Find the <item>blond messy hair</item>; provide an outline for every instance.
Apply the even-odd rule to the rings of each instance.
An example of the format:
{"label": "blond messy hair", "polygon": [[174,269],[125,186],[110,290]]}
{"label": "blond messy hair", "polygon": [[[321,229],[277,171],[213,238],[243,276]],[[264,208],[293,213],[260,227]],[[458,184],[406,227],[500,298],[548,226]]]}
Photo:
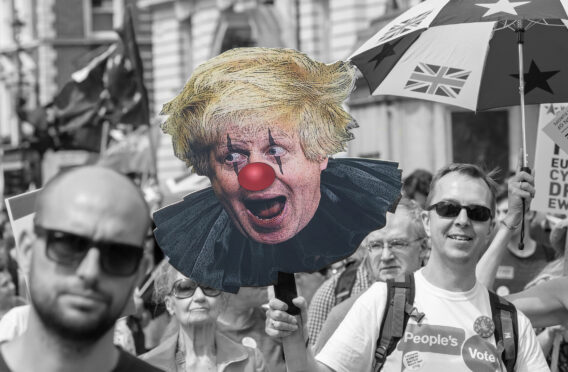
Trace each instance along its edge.
{"label": "blond messy hair", "polygon": [[254,48],[233,49],[213,58],[197,67],[180,94],[162,107],[162,114],[170,115],[162,126],[164,133],[171,134],[175,155],[201,175],[210,175],[208,156],[211,148],[221,137],[228,123],[245,130],[276,125],[285,130],[296,130],[304,154],[308,160],[317,160],[345,149],[345,143],[354,137],[348,130],[356,125],[352,117],[343,109],[342,104],[354,88],[355,68],[347,62],[338,62],[331,64],[320,63],[297,51],[290,49]]}

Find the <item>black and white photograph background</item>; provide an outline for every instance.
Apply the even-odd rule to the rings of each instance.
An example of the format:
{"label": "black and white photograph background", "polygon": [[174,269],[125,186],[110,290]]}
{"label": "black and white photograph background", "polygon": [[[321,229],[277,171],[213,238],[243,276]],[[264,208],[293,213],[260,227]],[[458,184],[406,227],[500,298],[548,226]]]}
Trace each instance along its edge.
{"label": "black and white photograph background", "polygon": [[568,229],[568,3],[564,0],[364,0],[0,0],[0,371],[387,371],[452,369],[458,371],[568,371],[568,300],[565,257]]}

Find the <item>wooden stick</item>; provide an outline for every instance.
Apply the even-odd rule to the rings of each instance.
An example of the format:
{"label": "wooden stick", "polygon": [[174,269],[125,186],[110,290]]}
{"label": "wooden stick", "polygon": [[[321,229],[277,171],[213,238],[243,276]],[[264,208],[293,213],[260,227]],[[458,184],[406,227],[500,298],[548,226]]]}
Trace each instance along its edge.
{"label": "wooden stick", "polygon": [[288,372],[300,372],[307,371],[307,347],[303,332],[303,321],[300,313],[300,309],[295,306],[292,302],[293,298],[297,297],[297,292],[294,274],[278,272],[278,283],[274,286],[276,297],[288,305],[288,314],[295,315],[299,330],[289,336],[282,339],[287,371]]}

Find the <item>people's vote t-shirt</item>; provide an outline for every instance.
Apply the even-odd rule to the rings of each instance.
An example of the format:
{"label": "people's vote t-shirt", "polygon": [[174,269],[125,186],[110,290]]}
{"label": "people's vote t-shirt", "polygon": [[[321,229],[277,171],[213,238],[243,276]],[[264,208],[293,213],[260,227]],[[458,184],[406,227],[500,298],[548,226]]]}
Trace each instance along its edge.
{"label": "people's vote t-shirt", "polygon": [[[415,273],[416,292],[414,306],[425,315],[419,324],[411,317],[401,340],[387,359],[382,371],[415,371],[428,372],[451,371],[470,371],[481,372],[506,371],[499,356],[492,333],[481,335],[474,330],[474,323],[491,317],[489,297],[487,289],[478,283],[468,292],[451,292],[434,286],[425,279],[421,270]],[[341,324],[316,358],[337,372],[371,371],[380,326],[384,312],[386,299],[386,283],[376,283],[357,300]],[[530,372],[549,371],[548,367],[529,321],[522,313],[518,312],[519,348],[517,358],[516,371]]]}

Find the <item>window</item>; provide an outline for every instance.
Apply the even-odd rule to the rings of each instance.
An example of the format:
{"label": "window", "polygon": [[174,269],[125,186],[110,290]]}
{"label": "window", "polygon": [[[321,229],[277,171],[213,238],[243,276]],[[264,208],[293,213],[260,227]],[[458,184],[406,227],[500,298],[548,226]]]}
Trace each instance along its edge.
{"label": "window", "polygon": [[467,112],[452,112],[452,123],[453,161],[461,163],[471,163],[479,165],[489,171],[497,166],[502,171],[497,175],[498,181],[502,181],[507,176],[509,169],[509,136],[508,115],[508,111],[490,111],[477,113]]}
{"label": "window", "polygon": [[85,6],[85,34],[89,36],[100,37],[113,37],[115,34],[113,30],[115,25],[114,23],[115,7],[114,0],[84,0]]}
{"label": "window", "polygon": [[91,6],[92,14],[92,31],[96,33],[102,31],[113,31],[113,4],[112,0],[91,0],[92,8]]}
{"label": "window", "polygon": [[235,13],[231,11],[224,12],[223,20],[228,24],[221,43],[220,53],[233,48],[244,47],[252,47],[257,45],[250,22],[248,13]]}

